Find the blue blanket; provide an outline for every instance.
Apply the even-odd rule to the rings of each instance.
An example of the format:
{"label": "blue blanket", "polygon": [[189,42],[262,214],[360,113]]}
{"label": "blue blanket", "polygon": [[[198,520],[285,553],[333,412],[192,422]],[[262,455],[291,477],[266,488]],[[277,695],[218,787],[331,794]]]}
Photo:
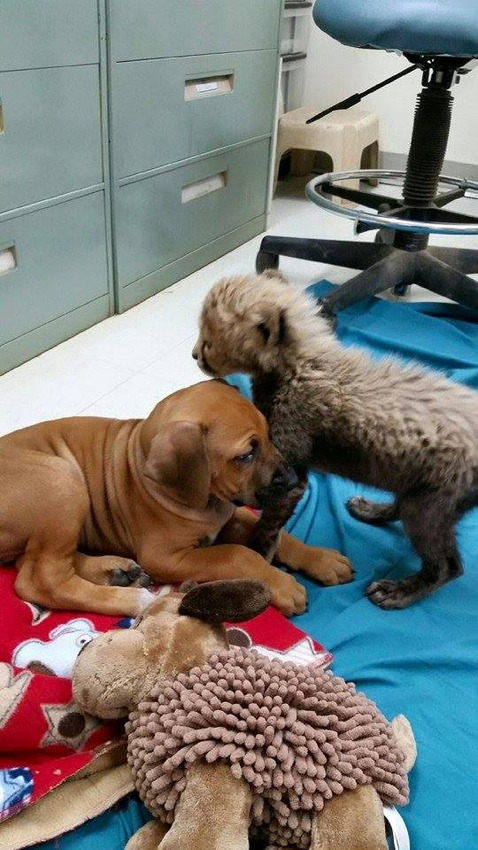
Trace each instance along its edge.
{"label": "blue blanket", "polygon": [[[459,525],[459,542],[466,574],[417,605],[403,611],[382,611],[363,597],[364,588],[375,578],[404,576],[418,567],[418,561],[398,522],[386,528],[369,527],[352,519],[343,506],[349,497],[368,490],[336,477],[311,474],[309,487],[289,525],[289,530],[308,543],[338,548],[349,556],[357,569],[354,583],[326,589],[306,580],[310,609],[296,622],[335,653],[334,672],[358,683],[389,717],[405,712],[414,727],[419,752],[417,764],[411,775],[411,803],[403,812],[411,837],[412,850],[477,850],[478,846],[478,567],[475,562],[478,545],[478,510],[468,514]],[[407,360],[412,359],[444,372],[451,378],[478,389],[478,324],[472,313],[453,305],[419,304],[391,304],[373,298],[341,313],[337,332],[345,344],[367,347],[377,357],[393,352]],[[46,847],[79,850],[84,846],[120,849],[146,816],[134,798]],[[248,395],[249,380],[237,375],[230,380]],[[322,282],[313,289],[317,297],[329,290],[330,285]]]}
{"label": "blue blanket", "polygon": [[[309,611],[297,619],[298,625],[325,644],[335,654],[334,672],[358,683],[390,718],[401,712],[408,716],[415,732],[419,756],[411,777],[411,803],[403,812],[410,834],[412,848],[419,850],[475,850],[478,846],[478,564],[478,509],[469,513],[458,526],[458,539],[465,570],[464,576],[405,611],[381,611],[361,595],[371,580],[381,577],[399,578],[418,568],[418,560],[399,522],[383,528],[367,526],[351,518],[343,505],[353,495],[362,494],[387,499],[387,495],[333,476],[311,474],[309,478],[310,485],[288,526],[291,532],[308,543],[337,548],[349,556],[357,569],[354,583],[335,588],[322,588],[305,579],[309,598]],[[478,322],[474,314],[453,304],[391,304],[374,298],[341,312],[337,334],[344,344],[366,347],[377,357],[393,352],[404,359],[418,361],[478,390]],[[250,396],[248,379],[233,375],[230,381]],[[317,297],[332,289],[325,281],[312,289]]]}

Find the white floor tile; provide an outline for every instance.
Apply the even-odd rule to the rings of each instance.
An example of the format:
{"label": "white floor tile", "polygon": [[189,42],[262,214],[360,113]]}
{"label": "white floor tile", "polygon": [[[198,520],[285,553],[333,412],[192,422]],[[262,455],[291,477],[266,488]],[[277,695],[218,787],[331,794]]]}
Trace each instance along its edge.
{"label": "white floor tile", "polygon": [[163,299],[160,304],[148,304],[150,308],[141,310],[137,307],[96,327],[101,329],[84,341],[82,334],[58,347],[59,353],[65,355],[82,351],[86,342],[90,356],[135,372],[139,371],[162,354],[166,353],[183,341],[193,333],[196,325],[196,312],[192,317],[178,301]]}
{"label": "white floor tile", "polygon": [[167,384],[175,389],[205,380],[205,375],[201,371],[193,359],[191,354],[196,338],[195,334],[171,351],[148,365],[143,372],[149,376]]}
{"label": "white floor tile", "polygon": [[80,411],[81,415],[88,416],[97,416],[126,419],[133,418],[146,418],[158,402],[174,391],[175,387],[166,382],[161,380],[159,376],[137,373],[93,403]]}
{"label": "white floor tile", "polygon": [[84,358],[78,355],[70,357],[52,357],[35,364],[35,369],[27,370],[15,369],[18,374],[5,382],[0,377],[0,435],[43,420],[75,415],[109,391],[132,377],[131,371],[91,357]]}
{"label": "white floor tile", "polygon": [[[120,316],[112,317],[0,378],[0,434],[46,419],[78,414],[120,417],[145,417],[160,399],[177,389],[204,379],[190,355],[196,337],[198,317],[205,294],[221,276],[254,272],[255,257],[263,237],[259,236]],[[280,235],[323,238],[373,240],[373,233],[354,237],[352,221],[325,213],[304,198],[305,179],[296,179],[281,185],[272,205],[269,232]],[[356,273],[351,270],[283,257],[280,266],[292,284],[302,288],[325,277],[337,285]],[[452,244],[458,247],[478,247],[478,239],[463,237],[451,241],[444,236],[432,240],[432,244]],[[411,300],[442,300],[415,286],[410,295]],[[467,201],[467,211],[473,213],[477,201]]]}

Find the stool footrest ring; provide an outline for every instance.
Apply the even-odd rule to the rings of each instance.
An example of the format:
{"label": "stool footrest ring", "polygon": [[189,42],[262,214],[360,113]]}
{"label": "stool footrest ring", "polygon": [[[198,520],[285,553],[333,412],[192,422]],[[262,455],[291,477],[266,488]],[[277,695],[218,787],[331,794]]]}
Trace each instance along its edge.
{"label": "stool footrest ring", "polygon": [[[397,199],[396,208],[388,212],[369,212],[361,208],[346,207],[336,202],[325,195],[324,185],[347,180],[373,179],[378,180],[385,178],[405,179],[405,171],[376,169],[341,172],[331,172],[316,177],[307,184],[306,191],[307,197],[315,204],[337,215],[348,218],[359,224],[364,224],[375,228],[396,230],[427,235],[435,234],[454,235],[478,235],[478,221],[474,222],[470,216],[470,222],[456,220],[461,217],[450,211],[450,222],[438,220],[430,221],[406,219],[398,217],[399,209],[403,202]],[[455,192],[445,193],[450,195],[449,201],[454,200],[451,195],[466,197],[466,193],[478,193],[478,182],[447,176],[440,176],[439,183],[455,187]],[[433,218],[433,210],[440,209],[444,212],[438,196],[436,205],[429,208]],[[356,192],[351,190],[351,200]],[[422,210],[426,217],[426,207]],[[374,199],[372,191],[369,198]]]}

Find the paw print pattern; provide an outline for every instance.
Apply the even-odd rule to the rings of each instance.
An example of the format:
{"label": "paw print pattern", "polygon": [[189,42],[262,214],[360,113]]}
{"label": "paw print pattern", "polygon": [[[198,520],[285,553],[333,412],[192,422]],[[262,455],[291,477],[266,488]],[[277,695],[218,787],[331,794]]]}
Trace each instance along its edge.
{"label": "paw print pattern", "polygon": [[27,689],[32,677],[32,673],[26,671],[15,676],[12,668],[8,663],[2,662],[0,664],[0,728],[5,727],[13,714],[17,706],[21,701]]}
{"label": "paw print pattern", "polygon": [[25,641],[17,646],[12,657],[12,664],[17,667],[30,669],[35,672],[70,678],[76,658],[83,647],[99,634],[89,619],[79,618],[70,621],[57,627],[50,632],[48,641],[33,639]]}

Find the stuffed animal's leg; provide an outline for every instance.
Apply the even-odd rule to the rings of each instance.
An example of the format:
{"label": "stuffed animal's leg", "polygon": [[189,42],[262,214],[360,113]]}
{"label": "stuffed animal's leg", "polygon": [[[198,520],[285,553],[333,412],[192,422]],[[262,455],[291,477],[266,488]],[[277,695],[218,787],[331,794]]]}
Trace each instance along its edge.
{"label": "stuffed animal's leg", "polygon": [[232,775],[230,768],[222,764],[210,765],[202,762],[194,765],[188,770],[186,787],[182,794],[176,809],[174,822],[160,845],[160,850],[212,850],[212,848],[225,848],[229,850],[249,850],[249,840],[248,835],[251,801],[252,795],[246,781],[237,779]]}
{"label": "stuffed animal's leg", "polygon": [[357,787],[354,791],[348,791],[327,801],[321,812],[317,815],[312,829],[312,838],[310,850],[387,850],[387,844],[382,803],[375,789],[370,785]]}
{"label": "stuffed animal's leg", "polygon": [[161,823],[159,820],[153,819],[140,828],[130,839],[126,845],[125,850],[157,850],[167,831],[168,827]]}

